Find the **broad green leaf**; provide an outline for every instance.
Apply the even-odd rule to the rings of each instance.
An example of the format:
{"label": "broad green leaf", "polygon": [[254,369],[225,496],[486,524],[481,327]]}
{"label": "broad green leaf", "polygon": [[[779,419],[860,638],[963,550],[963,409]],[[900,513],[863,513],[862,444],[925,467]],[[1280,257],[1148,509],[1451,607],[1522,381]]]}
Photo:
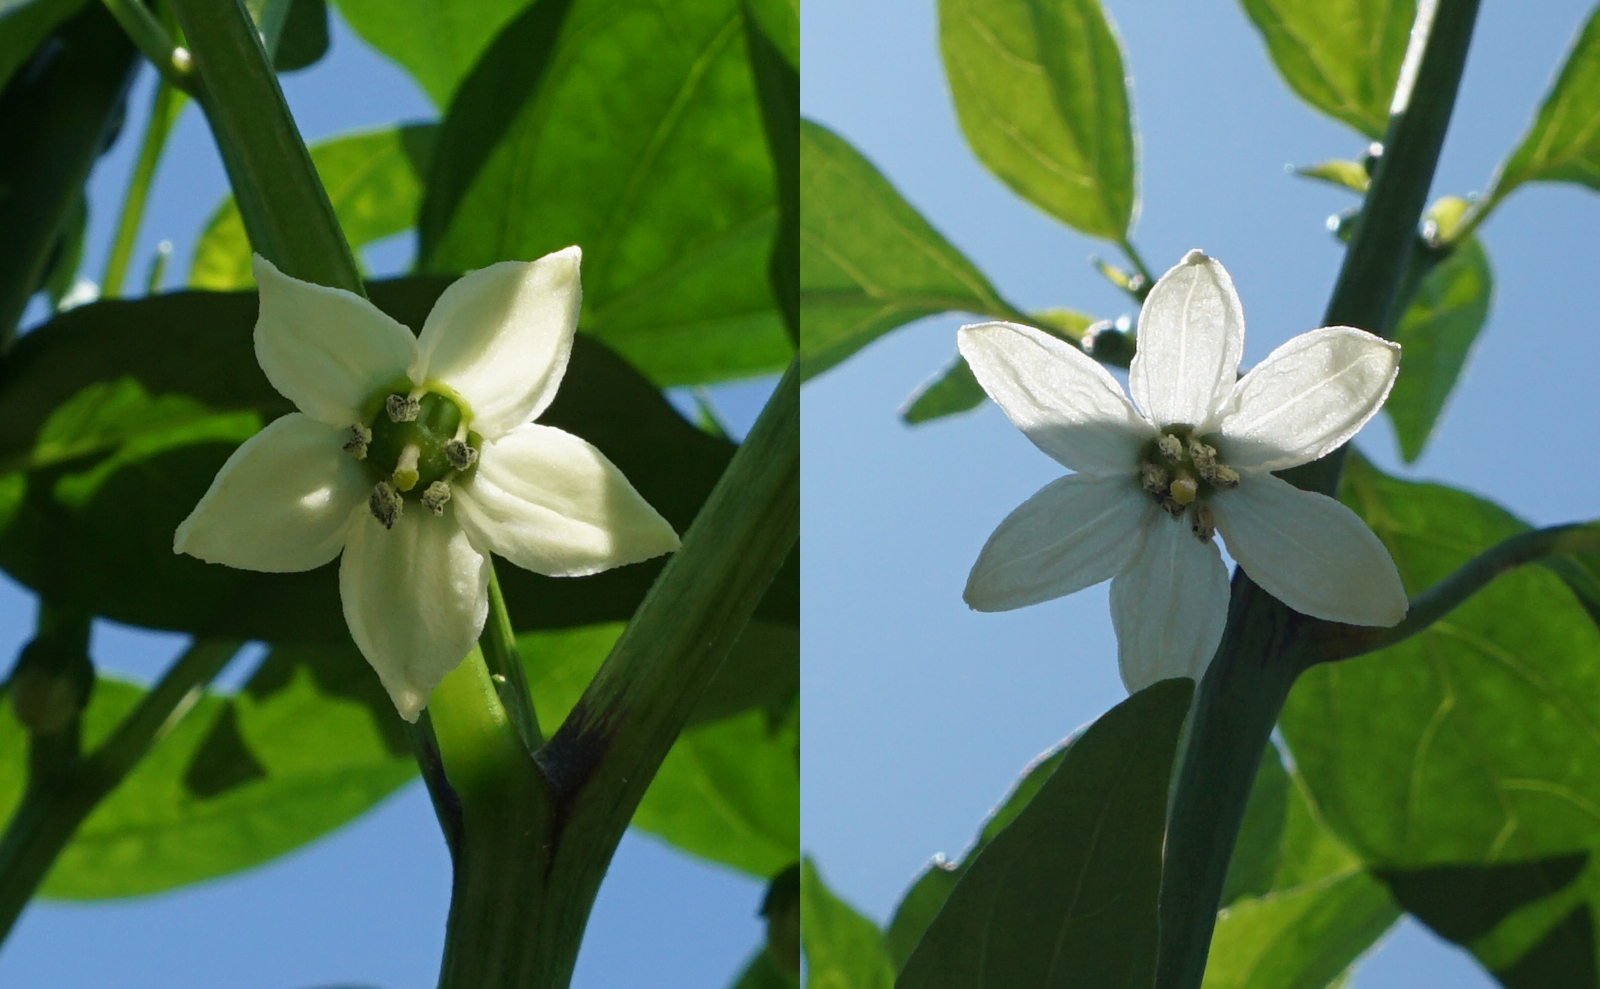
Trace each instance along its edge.
{"label": "broad green leaf", "polygon": [[797,70],[800,64],[800,13],[798,0],[749,0],[745,8],[747,16],[782,56],[787,63]]}
{"label": "broad green leaf", "polygon": [[1415,0],[1242,0],[1242,5],[1264,41],[1275,66],[1293,91],[1309,104],[1372,138],[1382,138],[1387,125],[1389,110],[1415,16]]}
{"label": "broad green leaf", "polygon": [[[1300,771],[1328,826],[1373,870],[1387,874],[1443,867],[1493,866],[1544,859],[1600,846],[1594,806],[1600,805],[1600,731],[1600,632],[1567,586],[1545,567],[1523,567],[1503,575],[1426,631],[1390,650],[1309,670],[1292,692],[1280,723]],[[1464,492],[1391,478],[1354,457],[1346,468],[1342,499],[1363,517],[1389,548],[1409,591],[1416,593],[1434,584],[1474,554],[1527,527],[1501,508]],[[1515,969],[1565,921],[1575,906],[1556,897],[1519,910],[1472,949],[1496,972]],[[1599,891],[1585,879],[1585,896]]]}
{"label": "broad green leaf", "polygon": [[32,56],[42,41],[64,21],[82,7],[86,0],[0,0],[0,91],[4,88],[18,68]]}
{"label": "broad green leaf", "polygon": [[939,0],[941,51],[958,118],[968,142],[980,161],[1024,199],[1084,233],[1114,241],[1125,240],[1135,211],[1135,150],[1124,66],[1119,43],[1097,0]]}
{"label": "broad green leaf", "polygon": [[88,222],[88,208],[87,197],[80,194],[65,221],[65,225],[53,250],[44,285],[44,290],[52,310],[58,309],[75,287],[83,256],[85,235]]}
{"label": "broad green leaf", "polygon": [[325,0],[245,0],[245,7],[255,24],[276,71],[289,72],[309,67],[325,55],[329,46],[328,15]]}
{"label": "broad green leaf", "polygon": [[541,0],[508,24],[464,83],[444,120],[419,222],[421,268],[451,274],[510,258],[529,260],[576,243],[584,249],[584,305],[580,328],[611,346],[658,385],[701,383],[775,371],[793,354],[773,297],[767,270],[777,221],[774,177],[746,48],[740,0],[692,0],[664,5],[651,0]]}
{"label": "broad green leaf", "polygon": [[[188,293],[98,303],[73,310],[18,340],[0,380],[0,564],[31,589],[131,624],[233,638],[347,643],[339,602],[335,564],[304,574],[267,575],[209,565],[171,552],[172,531],[190,511],[245,430],[243,416],[262,424],[291,409],[256,367],[250,340],[257,302],[252,294]],[[679,531],[686,529],[730,457],[733,447],[692,427],[638,374],[593,341],[580,338],[559,396],[541,420],[581,435],[601,448]],[[499,569],[515,625],[520,630],[572,627],[628,619],[661,565],[658,561],[582,578],[546,579],[507,565]],[[406,325],[419,326],[445,282],[434,279],[405,279],[371,284],[374,301]],[[797,622],[797,567],[790,566],[773,586],[757,617],[791,626]],[[138,424],[149,423],[153,440],[117,432],[108,422],[121,408],[139,408]],[[66,434],[89,444],[71,459],[59,459]],[[115,470],[95,470],[120,453]],[[67,425],[77,416],[88,416],[89,424]]]}
{"label": "broad green leaf", "polygon": [[[911,425],[976,408],[987,396],[963,358],[958,354],[941,371],[917,388],[906,400],[900,412],[902,419]],[[1080,344],[1093,318],[1073,311],[1057,309],[1033,314],[1030,321],[1065,339]]]}
{"label": "broad green leaf", "polygon": [[745,0],[744,11],[746,45],[762,112],[762,118],[777,182],[778,220],[769,268],[771,285],[792,343],[799,344],[800,320],[799,230],[800,226],[799,159],[799,36],[798,3],[792,0]]}
{"label": "broad green leaf", "polygon": [[802,941],[808,972],[807,989],[893,989],[895,979],[877,927],[829,890],[812,860],[808,858],[802,862]]}
{"label": "broad green leaf", "polygon": [[731,989],[798,989],[799,981],[797,977],[784,973],[774,965],[765,949],[761,948],[756,951],[733,984]]}
{"label": "broad green leaf", "polygon": [[759,709],[687,730],[679,737],[652,782],[634,816],[633,825],[695,855],[731,866],[758,877],[769,877],[799,857],[799,730],[797,705],[778,719]]}
{"label": "broad green leaf", "polygon": [[[411,124],[337,136],[312,146],[309,150],[349,244],[356,249],[414,227],[431,154],[436,127],[431,124]],[[251,247],[236,203],[230,196],[214,211],[195,248],[188,281],[192,288],[223,291],[252,288]]]}
{"label": "broad green leaf", "polygon": [[1534,181],[1568,181],[1600,189],[1600,89],[1600,8],[1595,10],[1579,33],[1531,128],[1500,170],[1494,182],[1489,207],[1523,183]]}
{"label": "broad green leaf", "polygon": [[841,138],[815,122],[801,122],[801,288],[802,314],[801,353],[802,371],[808,377],[834,366],[888,331],[925,316],[955,310],[1001,318],[1018,318],[1018,310],[1003,301],[983,275],[919,215],[872,164]]}
{"label": "broad green leaf", "polygon": [[1399,376],[1383,408],[1395,429],[1404,461],[1415,462],[1433,432],[1447,400],[1465,366],[1472,347],[1488,317],[1492,303],[1493,279],[1488,258],[1479,240],[1471,237],[1459,244],[1423,278],[1397,326],[1393,338],[1403,347]]}
{"label": "broad green leaf", "polygon": [[461,81],[504,25],[528,5],[527,0],[335,0],[341,15],[355,33],[374,48],[406,69],[439,108],[446,108]]}
{"label": "broad green leaf", "polygon": [[900,973],[899,989],[1102,986],[1136,986],[1153,978],[1157,927],[1157,901],[1169,779],[1178,738],[1193,689],[1192,680],[1166,680],[1134,695],[1100,718],[1070,745],[1061,761],[1030,802],[976,855]]}
{"label": "broad green leaf", "polygon": [[[1401,914],[1382,885],[1363,870],[1362,863],[1321,824],[1298,778],[1285,773],[1274,745],[1268,748],[1230,870],[1230,886],[1236,888],[1244,874],[1253,873],[1251,895],[1224,898],[1225,908],[1219,915],[1204,980],[1204,989],[1322,989],[1334,982],[1391,927]],[[1277,818],[1263,833],[1251,834],[1252,814]]]}

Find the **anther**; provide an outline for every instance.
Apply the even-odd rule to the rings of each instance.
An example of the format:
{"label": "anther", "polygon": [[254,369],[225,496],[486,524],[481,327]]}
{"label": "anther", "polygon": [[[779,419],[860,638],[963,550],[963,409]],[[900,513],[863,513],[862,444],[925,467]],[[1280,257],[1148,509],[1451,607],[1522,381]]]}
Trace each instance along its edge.
{"label": "anther", "polygon": [[1210,476],[1206,477],[1207,481],[1218,489],[1229,490],[1237,487],[1240,482],[1240,476],[1236,470],[1223,464],[1215,464]]}
{"label": "anther", "polygon": [[1157,440],[1157,447],[1168,460],[1174,463],[1180,462],[1183,457],[1183,445],[1181,440],[1175,435],[1168,433],[1164,433]]}
{"label": "anther", "polygon": [[1174,519],[1180,518],[1185,513],[1185,506],[1177,502],[1169,495],[1160,495],[1159,500],[1160,506]]}
{"label": "anther", "polygon": [[394,486],[387,481],[380,481],[374,488],[369,500],[369,509],[374,518],[390,530],[403,513],[403,499]]}
{"label": "anther", "polygon": [[1191,520],[1191,529],[1196,538],[1203,542],[1210,542],[1215,532],[1214,518],[1211,509],[1204,503],[1195,504]]}
{"label": "anther", "polygon": [[1181,475],[1170,484],[1170,494],[1172,499],[1180,505],[1188,505],[1194,502],[1198,494],[1199,485],[1195,478],[1185,475]]}
{"label": "anther", "polygon": [[343,446],[343,450],[349,452],[358,460],[363,460],[367,457],[368,447],[372,438],[372,430],[359,422],[350,426],[350,438]]}
{"label": "anther", "polygon": [[1217,452],[1215,448],[1196,439],[1191,438],[1188,445],[1189,456],[1197,468],[1203,469],[1208,465],[1215,464]]}
{"label": "anther", "polygon": [[396,466],[392,474],[394,485],[399,491],[404,492],[412,490],[418,482],[419,478],[418,464],[420,455],[419,447],[414,443],[409,443],[404,446],[397,461]]}
{"label": "anther", "polygon": [[445,504],[449,502],[452,496],[451,488],[445,481],[434,481],[424,492],[421,497],[422,504],[430,511],[437,516],[443,514]]}
{"label": "anther", "polygon": [[466,471],[478,461],[479,451],[462,441],[453,439],[445,443],[445,455],[452,468],[458,471]]}
{"label": "anther", "polygon": [[385,411],[392,422],[398,423],[415,421],[420,413],[420,403],[419,399],[397,394],[390,394],[385,401]]}
{"label": "anther", "polygon": [[1170,475],[1166,469],[1156,464],[1144,462],[1141,466],[1141,485],[1146,492],[1157,495],[1165,493],[1170,481]]}

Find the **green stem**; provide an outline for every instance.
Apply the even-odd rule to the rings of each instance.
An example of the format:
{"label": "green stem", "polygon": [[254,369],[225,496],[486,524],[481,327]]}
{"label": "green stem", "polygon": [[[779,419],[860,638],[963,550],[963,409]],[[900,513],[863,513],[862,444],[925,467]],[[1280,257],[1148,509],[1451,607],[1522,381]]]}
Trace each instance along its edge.
{"label": "green stem", "polygon": [[163,78],[156,87],[137,160],[130,176],[111,250],[102,278],[101,293],[105,298],[120,295],[137,237],[153,179],[168,137],[184,102],[183,94]]}
{"label": "green stem", "polygon": [[1117,243],[1128,261],[1133,265],[1137,272],[1144,279],[1143,294],[1148,294],[1149,288],[1154,285],[1155,277],[1129,238],[1124,238]]}
{"label": "green stem", "polygon": [[[1200,989],[1228,863],[1260,759],[1287,693],[1304,664],[1296,653],[1307,644],[1309,620],[1265,594],[1240,570],[1233,581],[1229,619],[1223,642],[1200,686],[1170,815],[1159,909],[1161,939],[1156,982],[1157,989]],[[1323,323],[1352,325],[1385,335],[1456,97],[1478,8],[1478,0],[1440,0],[1436,9],[1421,5],[1418,20],[1432,12],[1431,27],[1412,41],[1424,45],[1411,98],[1391,118],[1384,149]],[[1304,489],[1331,494],[1337,489],[1343,450],[1283,475]]]}
{"label": "green stem", "polygon": [[259,35],[240,0],[170,0],[192,50],[195,69],[202,84],[198,98],[210,124],[253,248],[290,276],[365,295],[361,274],[285,101]]}
{"label": "green stem", "polygon": [[480,641],[481,650],[500,700],[520,737],[525,751],[531,753],[543,744],[544,739],[531,698],[524,667],[499,582],[491,560],[489,584],[489,613]]}
{"label": "green stem", "polygon": [[187,712],[204,688],[237,652],[240,643],[220,640],[196,640],[122,721],[105,743],[87,759],[77,760],[66,751],[69,743],[75,753],[78,722],[49,736],[30,736],[30,775],[21,801],[0,840],[0,940],[4,939],[56,859],[93,808],[113,790],[148,751]]}
{"label": "green stem", "polygon": [[129,38],[167,83],[178,90],[193,94],[195,86],[190,64],[189,53],[176,44],[167,28],[162,25],[151,10],[141,0],[102,0],[103,4],[127,34]]}

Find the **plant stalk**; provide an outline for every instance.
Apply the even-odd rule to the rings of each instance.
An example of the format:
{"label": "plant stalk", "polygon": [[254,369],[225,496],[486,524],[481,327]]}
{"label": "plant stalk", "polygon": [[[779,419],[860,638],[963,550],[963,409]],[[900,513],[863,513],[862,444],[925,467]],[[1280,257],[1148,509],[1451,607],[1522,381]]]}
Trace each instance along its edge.
{"label": "plant stalk", "polygon": [[115,297],[120,295],[138,235],[153,178],[172,128],[184,103],[184,95],[162,77],[155,89],[137,160],[130,176],[111,250],[101,281],[101,297]]}

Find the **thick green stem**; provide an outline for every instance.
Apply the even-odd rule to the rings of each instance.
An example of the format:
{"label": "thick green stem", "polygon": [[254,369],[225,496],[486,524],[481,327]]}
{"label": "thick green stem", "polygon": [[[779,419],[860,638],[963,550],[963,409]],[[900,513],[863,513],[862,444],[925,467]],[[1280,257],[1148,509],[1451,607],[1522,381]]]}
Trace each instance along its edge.
{"label": "thick green stem", "polygon": [[192,93],[194,86],[188,52],[176,45],[167,27],[160,23],[153,12],[140,0],[103,0],[104,5],[127,34],[130,39],[157,71],[165,82],[179,90]]}
{"label": "thick green stem", "polygon": [[[1197,695],[1189,739],[1179,774],[1170,816],[1159,911],[1161,936],[1156,986],[1160,989],[1200,989],[1228,864],[1260,758],[1290,687],[1305,664],[1300,652],[1309,620],[1283,606],[1239,572],[1233,583],[1227,632]],[[1385,335],[1457,94],[1479,0],[1441,0],[1421,5],[1410,58],[1420,58],[1410,98],[1392,116],[1382,155],[1326,313],[1325,324],[1352,325]],[[1337,489],[1343,450],[1283,475],[1301,488],[1331,494]]]}
{"label": "thick green stem", "polygon": [[240,643],[220,640],[196,640],[91,756],[81,760],[76,757],[77,721],[50,735],[30,735],[30,774],[22,799],[0,840],[0,936],[3,940],[55,861],[89,813],[107,796],[160,738],[188,711],[206,685],[236,653]]}
{"label": "thick green stem", "polygon": [[163,78],[156,87],[137,160],[130,176],[111,250],[102,279],[101,294],[106,298],[120,295],[138,235],[153,178],[172,128],[184,103],[184,96]]}
{"label": "thick green stem", "polygon": [[195,69],[202,85],[198,96],[212,130],[253,248],[292,277],[364,294],[360,272],[288,108],[257,31],[240,0],[170,0],[191,47]]}

